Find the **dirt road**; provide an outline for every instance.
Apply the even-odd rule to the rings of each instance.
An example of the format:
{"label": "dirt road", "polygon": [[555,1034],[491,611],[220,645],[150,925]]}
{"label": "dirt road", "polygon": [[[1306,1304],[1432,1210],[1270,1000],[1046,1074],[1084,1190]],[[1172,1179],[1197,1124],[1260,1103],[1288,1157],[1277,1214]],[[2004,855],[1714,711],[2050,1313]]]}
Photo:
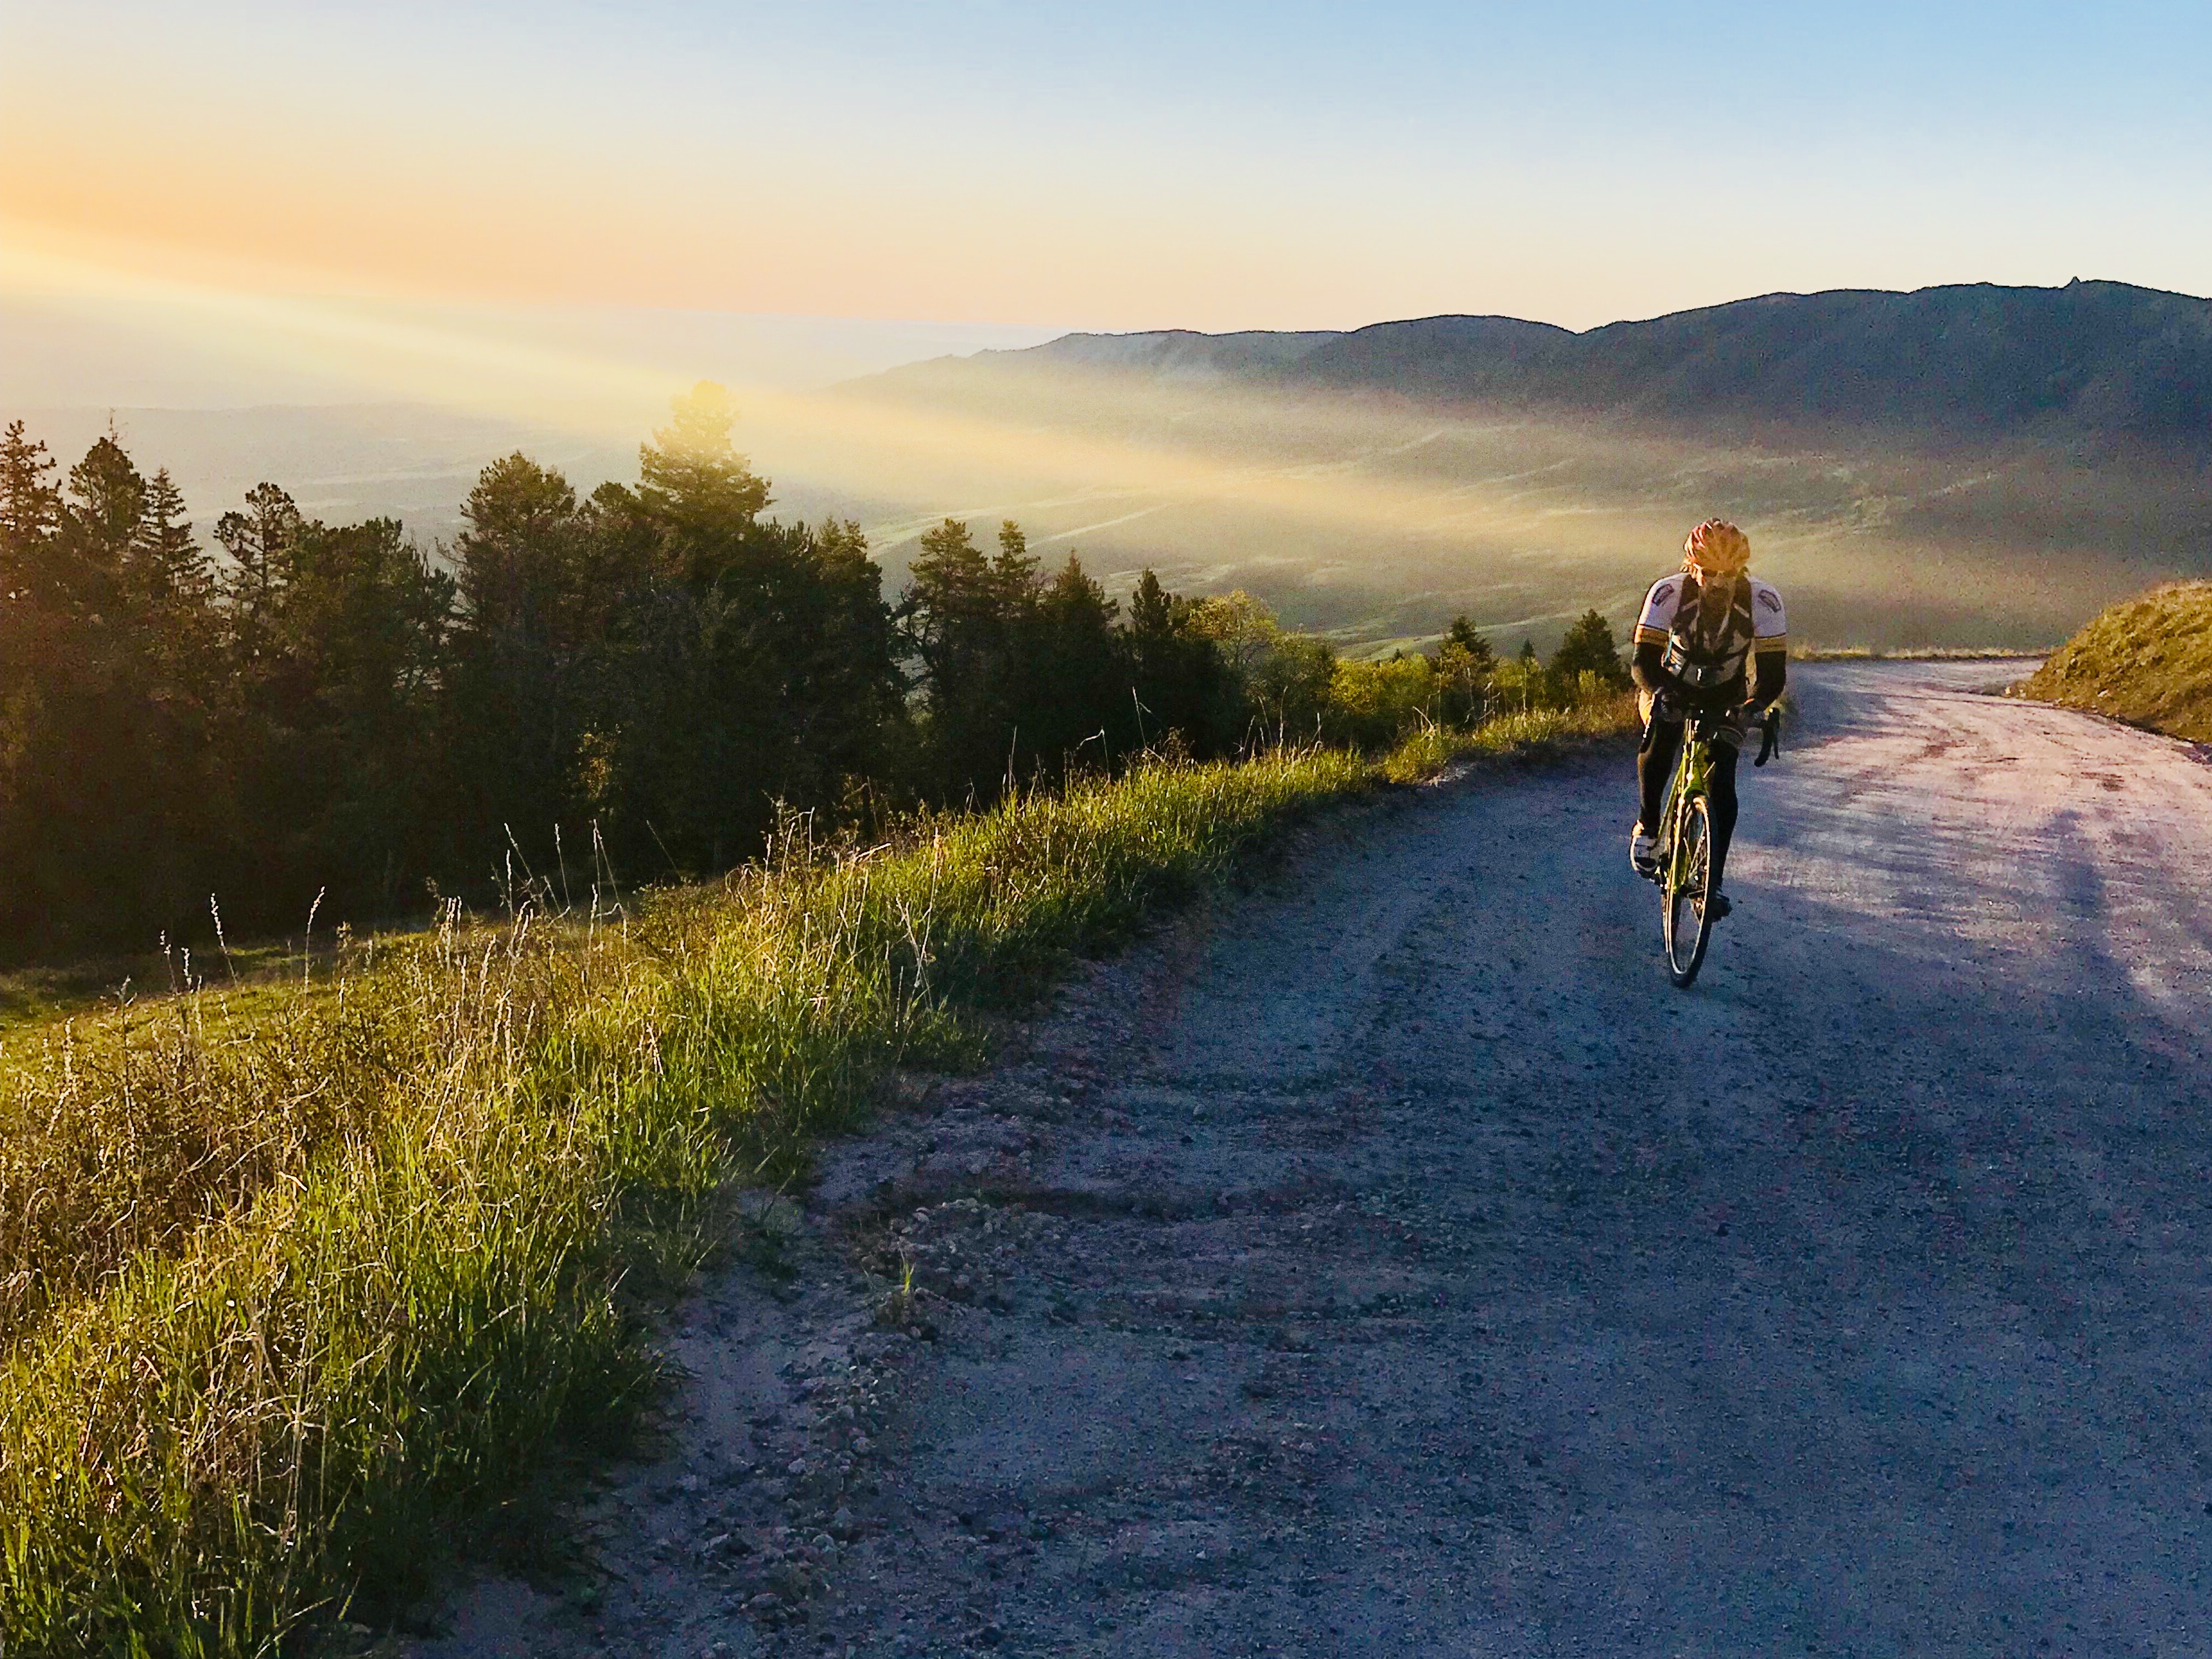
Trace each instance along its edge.
{"label": "dirt road", "polygon": [[[445,1651],[1477,1655],[2197,1654],[2212,1650],[2212,767],[2185,747],[2056,710],[1974,695],[1991,665],[1828,665],[1801,674],[1807,716],[1783,762],[1747,778],[1730,918],[1694,991],[1672,990],[1656,959],[1656,900],[1625,868],[1626,784],[1618,757],[1508,787],[1474,786],[1316,834],[1291,877],[1084,978],[1020,1060],[837,1153],[794,1249],[802,1295],[770,1304],[732,1279],[696,1310],[684,1353],[702,1378],[673,1428],[678,1461],[619,1484],[594,1512],[611,1588],[580,1606],[494,1586],[463,1611]],[[920,1340],[868,1322],[883,1294],[838,1262],[915,1261]]]}

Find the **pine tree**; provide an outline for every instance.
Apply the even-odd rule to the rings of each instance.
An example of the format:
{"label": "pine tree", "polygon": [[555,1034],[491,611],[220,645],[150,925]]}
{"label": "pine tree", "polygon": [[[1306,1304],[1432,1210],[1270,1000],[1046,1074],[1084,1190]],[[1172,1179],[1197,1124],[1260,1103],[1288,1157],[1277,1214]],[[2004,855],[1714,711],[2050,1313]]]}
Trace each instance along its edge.
{"label": "pine tree", "polygon": [[228,511],[219,517],[214,534],[233,562],[222,583],[248,654],[259,647],[259,635],[288,580],[288,565],[306,520],[291,497],[277,485],[264,482],[246,493],[246,512]]}
{"label": "pine tree", "polygon": [[1578,696],[1582,675],[1588,672],[1600,689],[1616,691],[1627,690],[1631,678],[1621,659],[1608,622],[1595,608],[1588,610],[1568,631],[1553,658],[1548,670],[1562,697],[1571,702]]}
{"label": "pine tree", "polygon": [[441,708],[454,848],[499,846],[511,832],[535,845],[564,822],[578,832],[608,800],[605,788],[587,786],[581,758],[584,740],[605,701],[601,686],[613,654],[612,627],[624,596],[625,582],[605,568],[607,553],[627,544],[622,535],[601,535],[599,514],[582,507],[565,477],[517,452],[484,467],[462,509],[465,528],[452,550],[459,606]]}
{"label": "pine tree", "polygon": [[1467,614],[1462,613],[1453,619],[1445,634],[1443,643],[1458,647],[1481,672],[1486,672],[1495,665],[1497,659],[1495,652],[1486,636],[1474,626]]}
{"label": "pine tree", "polygon": [[745,529],[769,503],[769,486],[735,451],[730,440],[737,412],[725,388],[704,380],[674,402],[670,426],[655,430],[651,441],[640,447],[641,483],[635,493],[648,514],[670,523],[728,533]]}
{"label": "pine tree", "polygon": [[675,403],[672,422],[641,449],[639,488],[602,487],[583,514],[581,592],[619,595],[592,689],[588,761],[574,771],[642,860],[690,870],[722,869],[752,852],[779,808],[831,805],[858,753],[872,754],[896,680],[878,570],[850,525],[821,532],[761,519],[769,489],[729,443],[733,413],[721,388],[704,384]]}
{"label": "pine tree", "polygon": [[1115,624],[1120,606],[1084,568],[1073,551],[1066,563],[1042,589],[1036,604],[1034,642],[1024,665],[1036,695],[1031,696],[1024,745],[1047,772],[1057,776],[1071,765],[1105,763],[1131,744],[1133,722],[1126,660]]}
{"label": "pine tree", "polygon": [[1144,569],[1132,595],[1129,615],[1129,632],[1139,639],[1158,639],[1171,636],[1175,630],[1175,597],[1167,592],[1154,570],[1148,567]]}
{"label": "pine tree", "polygon": [[1035,559],[1027,553],[1025,536],[1011,520],[1001,526],[998,557],[987,559],[963,521],[949,519],[921,538],[921,550],[909,566],[912,582],[904,603],[908,641],[920,663],[927,753],[925,789],[944,798],[958,799],[972,789],[987,797],[995,792],[1014,764],[1021,721],[1016,711],[1034,695],[1019,666],[1036,608]]}
{"label": "pine tree", "polygon": [[125,556],[137,536],[147,506],[148,484],[112,431],[96,441],[68,476],[69,503],[63,528],[74,584],[86,598],[105,598],[119,580]]}
{"label": "pine tree", "polygon": [[1463,613],[1454,619],[1443,638],[1435,661],[1440,692],[1439,716],[1449,725],[1465,726],[1478,723],[1486,713],[1498,665],[1497,655],[1487,640]]}
{"label": "pine tree", "polygon": [[146,484],[143,510],[125,557],[129,585],[141,603],[163,608],[177,605],[199,610],[211,599],[213,582],[206,556],[194,538],[181,493],[164,467]]}
{"label": "pine tree", "polygon": [[44,442],[28,440],[22,421],[11,422],[0,436],[0,594],[9,598],[35,597],[48,570],[52,544],[62,520],[62,498],[48,476],[56,469]]}
{"label": "pine tree", "polygon": [[992,562],[991,574],[995,599],[1003,614],[1012,617],[1033,600],[1038,592],[1040,560],[1028,551],[1026,534],[1014,520],[1003,520],[998,534],[999,553]]}
{"label": "pine tree", "polygon": [[1138,746],[1178,748],[1205,757],[1225,752],[1233,746],[1241,723],[1218,650],[1197,624],[1194,603],[1168,592],[1152,569],[1144,569],[1130,601],[1126,646],[1131,659],[1132,698],[1129,712],[1137,726],[1134,735]]}

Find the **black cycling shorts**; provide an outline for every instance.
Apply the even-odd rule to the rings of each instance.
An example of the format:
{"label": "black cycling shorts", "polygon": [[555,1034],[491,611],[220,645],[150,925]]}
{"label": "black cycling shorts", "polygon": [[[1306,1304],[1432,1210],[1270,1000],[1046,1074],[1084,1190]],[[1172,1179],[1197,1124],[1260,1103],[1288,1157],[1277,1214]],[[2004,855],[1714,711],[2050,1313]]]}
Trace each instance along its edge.
{"label": "black cycling shorts", "polygon": [[[1687,711],[1704,720],[1711,739],[1740,749],[1745,741],[1747,730],[1745,704],[1739,701],[1732,701],[1717,708],[1700,708],[1692,702]],[[1651,726],[1655,694],[1649,692],[1638,692],[1639,711],[1648,729]],[[1671,722],[1679,726],[1682,721]]]}

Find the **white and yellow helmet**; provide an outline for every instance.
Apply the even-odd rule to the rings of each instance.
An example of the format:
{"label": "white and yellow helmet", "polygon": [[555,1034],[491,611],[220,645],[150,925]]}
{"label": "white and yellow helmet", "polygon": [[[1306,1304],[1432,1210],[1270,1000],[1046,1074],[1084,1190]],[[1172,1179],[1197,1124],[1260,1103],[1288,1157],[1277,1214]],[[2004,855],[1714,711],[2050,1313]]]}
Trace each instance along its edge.
{"label": "white and yellow helmet", "polygon": [[1747,570],[1751,555],[1748,537],[1733,523],[1713,518],[1698,526],[1686,539],[1683,568],[1704,574],[1719,576],[1738,576]]}

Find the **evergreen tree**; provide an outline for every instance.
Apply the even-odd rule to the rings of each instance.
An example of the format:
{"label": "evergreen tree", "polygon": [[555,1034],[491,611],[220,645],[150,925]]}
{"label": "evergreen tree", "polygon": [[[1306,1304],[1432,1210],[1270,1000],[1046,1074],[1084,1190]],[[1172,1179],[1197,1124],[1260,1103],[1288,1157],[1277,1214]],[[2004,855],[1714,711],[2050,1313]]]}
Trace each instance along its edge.
{"label": "evergreen tree", "polygon": [[910,564],[911,584],[905,602],[907,644],[918,661],[926,754],[923,788],[943,798],[957,799],[971,790],[988,799],[1018,767],[1021,714],[1035,698],[1022,666],[1036,607],[1036,563],[1017,525],[1002,525],[997,559],[987,559],[963,521],[949,519],[921,538],[921,550]]}
{"label": "evergreen tree", "polygon": [[1471,619],[1465,612],[1455,617],[1446,631],[1443,643],[1458,647],[1480,669],[1486,672],[1496,665],[1496,654],[1486,636],[1471,623]]}
{"label": "evergreen tree", "polygon": [[1605,690],[1617,691],[1627,690],[1632,681],[1619,653],[1609,623],[1595,608],[1587,611],[1565,635],[1548,667],[1561,699],[1571,702],[1577,698],[1583,673],[1593,674],[1595,685]]}
{"label": "evergreen tree", "polygon": [[1223,662],[1212,640],[1198,627],[1194,603],[1167,592],[1154,570],[1144,569],[1131,600],[1126,641],[1132,664],[1133,715],[1139,724],[1138,742],[1157,748],[1176,744],[1197,756],[1209,757],[1227,751],[1236,739],[1239,719],[1231,698]]}
{"label": "evergreen tree", "polygon": [[112,432],[98,439],[68,476],[66,509],[61,524],[62,586],[74,602],[99,610],[111,609],[117,601],[125,556],[137,538],[147,506],[148,484]]}
{"label": "evergreen tree", "polygon": [[994,599],[1000,616],[1009,620],[1019,617],[1036,597],[1039,585],[1039,560],[1029,552],[1025,533],[1015,520],[1003,520],[998,533],[999,553],[991,564],[991,580]]}
{"label": "evergreen tree", "polygon": [[1465,726],[1478,723],[1486,713],[1498,665],[1496,654],[1486,637],[1474,626],[1464,612],[1454,619],[1442,640],[1435,659],[1439,692],[1439,717],[1448,725]]}
{"label": "evergreen tree", "polygon": [[215,702],[226,681],[219,620],[174,483],[164,473],[149,483],[112,432],[95,441],[57,493],[46,480],[50,465],[17,423],[0,443],[0,499],[14,582],[0,632],[0,718],[8,728],[0,763],[0,853],[15,873],[0,907],[0,932],[52,951],[138,929],[141,939],[176,920],[213,864],[226,812]]}
{"label": "evergreen tree", "polygon": [[244,811],[268,862],[251,901],[266,921],[290,922],[303,915],[317,891],[328,887],[335,915],[372,912],[397,901],[434,843],[437,701],[454,592],[452,577],[431,567],[397,521],[383,518],[338,527],[283,514],[274,522],[289,525],[288,535],[264,561],[257,653],[240,687],[245,722],[237,747],[249,779]]}
{"label": "evergreen tree", "polygon": [[730,444],[732,414],[720,388],[704,384],[677,403],[673,422],[641,448],[639,489],[606,486],[594,495],[590,516],[598,571],[623,591],[587,743],[595,797],[634,852],[662,854],[686,870],[717,869],[752,853],[781,805],[828,805],[843,792],[855,756],[876,744],[896,684],[878,572],[854,526],[821,531],[759,520],[769,490]]}
{"label": "evergreen tree", "polygon": [[0,434],[0,592],[11,599],[40,599],[51,558],[51,546],[63,520],[61,496],[48,476],[56,469],[44,442],[29,440],[21,420],[15,420]]}
{"label": "evergreen tree", "polygon": [[1042,589],[1036,607],[1035,640],[1028,665],[1030,683],[1038,694],[1030,698],[1030,730],[1022,739],[1036,767],[1058,777],[1072,764],[1102,765],[1135,745],[1127,659],[1115,625],[1120,607],[1084,569],[1073,551],[1066,562]]}
{"label": "evergreen tree", "polygon": [[[750,526],[769,502],[769,485],[751,471],[748,460],[735,453],[731,438],[737,412],[725,388],[704,380],[673,403],[672,422],[640,447],[641,483],[635,494],[645,515],[663,526],[704,532],[711,538],[725,538]],[[670,550],[684,551],[683,538],[677,538]]]}
{"label": "evergreen tree", "polygon": [[228,511],[219,517],[213,534],[230,561],[217,581],[227,607],[242,678],[251,681],[260,671],[256,665],[264,652],[278,593],[284,583],[287,563],[305,521],[292,497],[276,484],[264,482],[247,492],[245,511]]}
{"label": "evergreen tree", "polygon": [[143,774],[140,781],[150,828],[134,861],[142,927],[156,918],[169,931],[192,921],[242,842],[236,811],[231,664],[227,628],[207,556],[194,536],[181,494],[165,468],[147,482],[137,528],[125,554],[121,593],[136,641]]}
{"label": "evergreen tree", "polygon": [[127,585],[138,605],[165,612],[178,607],[194,613],[202,612],[214,598],[213,577],[205,554],[194,537],[180,492],[165,467],[146,485],[143,510],[125,556]]}
{"label": "evergreen tree", "polygon": [[455,802],[451,858],[465,862],[466,849],[502,848],[510,833],[550,860],[558,856],[550,843],[556,824],[582,833],[605,794],[586,783],[580,757],[610,669],[613,625],[628,592],[642,580],[642,573],[615,565],[624,538],[599,533],[596,512],[581,507],[565,477],[517,453],[485,466],[463,507],[465,528],[452,549],[458,604],[444,719],[448,799]]}

